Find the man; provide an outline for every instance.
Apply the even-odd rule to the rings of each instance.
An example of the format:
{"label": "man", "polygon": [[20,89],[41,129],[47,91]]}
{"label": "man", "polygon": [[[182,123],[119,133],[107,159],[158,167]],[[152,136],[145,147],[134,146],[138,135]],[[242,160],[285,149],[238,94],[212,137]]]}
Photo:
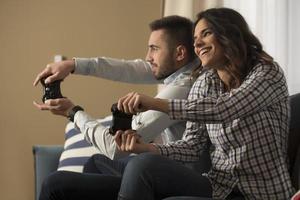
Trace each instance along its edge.
{"label": "man", "polygon": [[[177,16],[170,16],[153,21],[150,25],[151,32],[148,44],[148,50],[145,61],[139,59],[127,61],[109,58],[73,58],[75,59],[49,64],[36,78],[33,85],[37,85],[40,79],[46,77],[46,83],[65,78],[70,74],[75,74],[88,75],[118,81],[133,83],[154,84],[163,83],[166,87],[158,93],[156,97],[161,98],[170,99],[174,98],[179,99],[186,99],[192,84],[190,76],[192,72],[199,64],[199,60],[195,58],[193,49],[192,28],[192,22],[185,18]],[[34,103],[36,107],[42,110],[49,110],[54,114],[65,116],[70,118],[78,129],[85,135],[85,139],[92,144],[103,154],[112,159],[124,157],[124,154],[117,150],[113,137],[109,132],[109,127],[102,125],[102,120],[96,120],[91,117],[79,107],[72,103],[71,99],[62,98],[61,99],[49,100],[42,104]],[[172,120],[165,114],[155,111],[149,111],[135,116],[132,122],[132,128],[147,142],[153,141],[155,137],[162,133],[163,141],[167,142],[170,141],[180,139],[185,128],[185,122]]]}
{"label": "man", "polygon": [[[175,98],[186,99],[192,84],[191,73],[200,65],[199,60],[195,60],[193,48],[192,30],[193,26],[191,21],[185,18],[177,16],[170,16],[157,20],[153,21],[150,25],[151,32],[148,44],[149,48],[146,57],[146,62],[141,60],[127,61],[105,58],[83,59],[78,58],[48,65],[36,78],[33,85],[37,85],[40,79],[48,76],[46,82],[50,82],[67,77],[70,73],[95,76],[113,80],[134,83],[164,83],[166,87],[156,95],[160,98]],[[78,173],[62,171],[56,172],[48,177],[44,182],[41,193],[40,199],[98,199],[102,198],[107,199],[115,198],[119,189],[121,177],[124,169],[123,163],[118,164],[118,161],[105,160],[102,156],[102,160],[105,166],[102,174],[86,173]],[[81,132],[85,134],[86,139],[99,149],[101,153],[113,159],[119,158],[123,156],[117,149],[113,136],[110,135],[107,127],[103,127],[100,122],[92,118],[86,113],[66,98],[48,100],[43,104],[35,103],[36,107],[42,110],[49,110],[54,114],[65,116],[74,121],[75,127],[79,128]],[[181,121],[172,121],[164,113],[148,111],[132,120],[132,126],[145,141],[150,142],[165,129],[164,134],[172,133],[174,139],[180,138],[185,128],[185,122]]]}

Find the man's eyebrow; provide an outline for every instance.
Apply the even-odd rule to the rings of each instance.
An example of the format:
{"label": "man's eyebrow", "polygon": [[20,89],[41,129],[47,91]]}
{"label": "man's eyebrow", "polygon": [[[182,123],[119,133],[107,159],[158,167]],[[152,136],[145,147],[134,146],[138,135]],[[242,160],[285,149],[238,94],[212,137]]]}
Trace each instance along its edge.
{"label": "man's eyebrow", "polygon": [[159,48],[159,46],[152,44],[147,46],[150,48]]}

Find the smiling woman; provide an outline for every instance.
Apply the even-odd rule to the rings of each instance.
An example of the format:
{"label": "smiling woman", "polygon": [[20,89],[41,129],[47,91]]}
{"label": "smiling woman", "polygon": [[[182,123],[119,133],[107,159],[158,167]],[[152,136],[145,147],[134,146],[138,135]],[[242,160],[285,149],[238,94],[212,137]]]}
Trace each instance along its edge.
{"label": "smiling woman", "polygon": [[218,41],[216,36],[212,29],[210,27],[208,23],[205,19],[201,19],[197,24],[195,28],[194,35],[194,43],[195,51],[198,56],[201,60],[202,65],[203,67],[219,69],[223,67],[222,66],[226,64],[226,59],[224,53],[224,51],[222,47]]}
{"label": "smiling woman", "polygon": [[195,23],[195,31],[194,35],[195,41],[195,51],[201,60],[203,67],[213,68],[217,70],[219,76],[224,77],[225,82],[227,89],[238,87],[257,61],[258,56],[262,58],[267,62],[272,62],[273,58],[264,51],[262,49],[262,45],[258,39],[250,30],[244,18],[237,12],[235,16],[228,13],[222,13],[215,12],[214,15],[223,15],[224,19],[215,18],[211,13],[207,12],[198,13],[198,19]]}
{"label": "smiling woman", "polygon": [[[289,118],[290,114],[287,85],[282,69],[262,48],[260,41],[254,36],[243,17],[237,11],[227,8],[214,8],[203,11],[197,15],[194,34],[195,44],[195,50],[202,63],[203,70],[194,84],[191,90],[187,100],[171,99],[167,100],[149,97],[137,93],[123,101],[123,97],[118,101],[125,111],[143,111],[150,109],[165,112],[173,119],[187,120],[186,129],[181,140],[164,144],[145,144],[140,139],[136,140],[136,133],[129,131],[123,135],[119,147],[128,152],[139,153],[141,149],[153,152],[139,155],[131,160],[127,166],[123,175],[119,196],[119,200],[128,199],[132,200],[147,199],[160,199],[171,196],[194,196],[212,199],[290,199],[294,191],[289,175],[287,161],[287,139],[289,128]],[[196,171],[187,168],[181,163],[198,162],[204,151],[209,149],[212,167],[204,176]]]}

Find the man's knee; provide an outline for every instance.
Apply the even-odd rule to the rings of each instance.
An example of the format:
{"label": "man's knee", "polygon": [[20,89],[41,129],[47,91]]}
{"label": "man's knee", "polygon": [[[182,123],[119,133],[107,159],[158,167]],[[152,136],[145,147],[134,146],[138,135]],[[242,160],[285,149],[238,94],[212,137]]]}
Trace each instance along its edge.
{"label": "man's knee", "polygon": [[61,171],[56,171],[45,178],[43,182],[41,190],[39,199],[42,200],[51,199],[52,196],[58,196],[60,192],[60,191],[64,190],[63,188],[64,184],[61,183],[63,183],[61,174],[65,173]]}
{"label": "man's knee", "polygon": [[93,155],[89,158],[88,158],[83,167],[83,173],[98,173],[98,171],[95,165],[95,157],[98,155],[96,154]]}

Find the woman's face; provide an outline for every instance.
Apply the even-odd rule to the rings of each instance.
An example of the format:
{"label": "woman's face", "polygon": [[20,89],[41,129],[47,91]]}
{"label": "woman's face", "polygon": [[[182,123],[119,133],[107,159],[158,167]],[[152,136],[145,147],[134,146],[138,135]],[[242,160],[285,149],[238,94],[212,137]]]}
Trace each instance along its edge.
{"label": "woman's face", "polygon": [[210,28],[206,20],[205,19],[201,19],[197,24],[195,28],[194,35],[194,50],[196,54],[200,59],[202,63],[203,66],[209,68],[222,69],[226,62],[226,60],[222,46],[221,46],[212,30]]}

